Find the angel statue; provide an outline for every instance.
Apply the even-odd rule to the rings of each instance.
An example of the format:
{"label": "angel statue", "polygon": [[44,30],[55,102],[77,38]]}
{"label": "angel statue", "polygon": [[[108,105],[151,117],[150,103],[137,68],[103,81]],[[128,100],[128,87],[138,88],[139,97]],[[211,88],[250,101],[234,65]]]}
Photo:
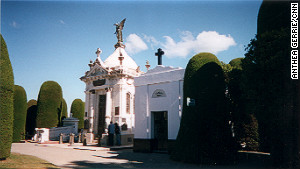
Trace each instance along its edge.
{"label": "angel statue", "polygon": [[119,23],[114,24],[115,27],[116,25],[116,32],[115,33],[117,37],[118,41],[119,42],[123,42],[122,36],[122,32],[126,18],[124,19]]}

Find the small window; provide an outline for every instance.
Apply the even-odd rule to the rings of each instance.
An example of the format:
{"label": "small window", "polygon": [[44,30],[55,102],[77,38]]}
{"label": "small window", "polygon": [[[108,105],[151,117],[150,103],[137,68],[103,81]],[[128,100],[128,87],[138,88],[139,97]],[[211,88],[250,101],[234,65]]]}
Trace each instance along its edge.
{"label": "small window", "polygon": [[115,114],[116,116],[119,115],[119,107],[115,107]]}

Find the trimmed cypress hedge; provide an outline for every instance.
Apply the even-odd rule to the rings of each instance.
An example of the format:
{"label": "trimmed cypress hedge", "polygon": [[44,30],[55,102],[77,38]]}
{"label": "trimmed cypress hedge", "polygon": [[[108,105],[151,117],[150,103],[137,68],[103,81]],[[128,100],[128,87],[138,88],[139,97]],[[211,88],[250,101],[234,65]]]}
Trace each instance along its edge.
{"label": "trimmed cypress hedge", "polygon": [[45,128],[56,127],[59,125],[61,112],[62,94],[62,89],[60,85],[57,82],[53,81],[47,81],[42,84],[42,85],[40,89],[37,104],[37,110],[36,127],[39,128]]}
{"label": "trimmed cypress hedge", "polygon": [[245,58],[234,58],[236,59],[232,59],[229,63],[231,65],[232,69],[240,69],[241,71],[242,67],[242,60]]}
{"label": "trimmed cypress hedge", "polygon": [[248,99],[247,106],[248,112],[254,112],[257,118],[258,122],[260,138],[260,151],[271,152],[271,161],[274,168],[300,168],[300,136],[299,131],[300,127],[300,101],[299,80],[291,79],[291,24],[290,20],[291,12],[291,1],[286,1],[274,2],[264,0],[260,8],[257,22],[257,36],[249,43],[243,62],[243,66],[245,91]]}
{"label": "trimmed cypress hedge", "polygon": [[34,136],[35,132],[34,134],[36,126],[37,109],[37,101],[33,99],[32,99],[28,101],[27,105],[27,109],[26,126],[26,133],[27,139],[31,139]]}
{"label": "trimmed cypress hedge", "polygon": [[83,101],[80,99],[76,99],[72,102],[71,109],[72,117],[78,118],[79,119],[78,128],[79,129],[83,129],[84,127],[84,106],[85,106]]}
{"label": "trimmed cypress hedge", "polygon": [[261,5],[260,9],[259,10],[257,22],[257,34],[259,35],[267,31],[277,30],[278,31],[286,27],[290,27],[290,13],[291,9],[290,5],[291,1],[272,1],[264,0]]}
{"label": "trimmed cypress hedge", "polygon": [[[172,159],[186,162],[206,164],[219,164],[230,163],[233,161],[236,154],[236,145],[231,135],[230,125],[228,125],[229,115],[226,109],[225,100],[225,86],[223,70],[220,65],[221,65],[216,56],[210,53],[200,53],[191,58],[186,68],[184,80],[184,92],[183,111],[179,131],[175,145],[176,145],[176,149],[172,152],[171,157]],[[195,100],[195,106],[187,106],[187,97]]]}
{"label": "trimmed cypress hedge", "polygon": [[13,129],[13,104],[14,82],[14,78],[12,66],[10,61],[8,52],[6,44],[1,34],[0,33],[1,39],[1,43],[0,64],[0,160],[5,159],[10,156],[12,139]]}
{"label": "trimmed cypress hedge", "polygon": [[68,118],[67,105],[67,104],[65,100],[64,98],[62,101],[62,107],[61,122],[62,125],[63,121],[62,123],[63,119]]}
{"label": "trimmed cypress hedge", "polygon": [[242,76],[243,72],[242,67],[242,62],[243,58],[236,58],[229,62],[233,69],[229,73],[229,77],[228,90],[231,102],[231,108],[234,124],[234,128],[236,141],[240,144],[242,143],[246,143],[246,147],[239,149],[254,151],[259,151],[259,142],[258,123],[256,118],[254,114],[246,111],[246,107],[247,99],[245,98],[245,94],[242,88]]}
{"label": "trimmed cypress hedge", "polygon": [[25,135],[25,129],[27,110],[27,98],[25,89],[21,86],[17,85],[15,85],[14,92],[14,113],[13,132],[13,142],[20,142],[20,140],[24,139]]}

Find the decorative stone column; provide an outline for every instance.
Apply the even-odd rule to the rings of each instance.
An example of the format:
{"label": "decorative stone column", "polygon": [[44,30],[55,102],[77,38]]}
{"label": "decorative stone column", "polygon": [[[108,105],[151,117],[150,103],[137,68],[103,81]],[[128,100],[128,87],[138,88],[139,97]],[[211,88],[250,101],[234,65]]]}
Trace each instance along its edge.
{"label": "decorative stone column", "polygon": [[92,133],[93,131],[94,121],[93,116],[94,118],[94,110],[95,112],[94,106],[95,96],[95,92],[91,92],[90,95],[90,106],[89,121],[90,125],[89,126],[89,133]]}
{"label": "decorative stone column", "polygon": [[[120,79],[119,90],[119,99],[118,97],[119,103],[119,116],[118,121],[117,121],[119,125],[121,125],[120,121],[122,121],[122,118],[126,118],[124,116],[124,109],[125,111],[127,110],[123,108],[126,108],[124,107],[124,103],[127,103],[124,101],[124,97],[125,95],[126,98],[126,94],[124,95],[123,82],[123,79]],[[126,104],[125,105],[126,107]]]}
{"label": "decorative stone column", "polygon": [[90,100],[90,92],[89,91],[85,91],[85,96],[86,94],[85,99],[85,114],[87,111],[87,118],[86,115],[84,119],[88,118],[89,113],[90,114],[89,110]]}
{"label": "decorative stone column", "polygon": [[[111,124],[110,123],[110,120],[111,122],[113,117],[112,112],[112,102],[111,93],[112,89],[111,88],[107,88],[105,89],[106,91],[106,112],[105,119],[106,125]],[[104,126],[106,127],[108,126]]]}

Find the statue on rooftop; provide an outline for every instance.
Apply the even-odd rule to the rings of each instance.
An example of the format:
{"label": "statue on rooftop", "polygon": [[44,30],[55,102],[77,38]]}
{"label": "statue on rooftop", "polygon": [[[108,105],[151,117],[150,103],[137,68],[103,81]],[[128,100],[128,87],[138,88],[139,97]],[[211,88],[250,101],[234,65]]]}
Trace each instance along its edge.
{"label": "statue on rooftop", "polygon": [[117,37],[118,41],[118,43],[124,42],[123,41],[122,36],[122,32],[126,18],[124,19],[119,23],[114,24],[115,27],[116,25],[116,32],[115,33]]}

